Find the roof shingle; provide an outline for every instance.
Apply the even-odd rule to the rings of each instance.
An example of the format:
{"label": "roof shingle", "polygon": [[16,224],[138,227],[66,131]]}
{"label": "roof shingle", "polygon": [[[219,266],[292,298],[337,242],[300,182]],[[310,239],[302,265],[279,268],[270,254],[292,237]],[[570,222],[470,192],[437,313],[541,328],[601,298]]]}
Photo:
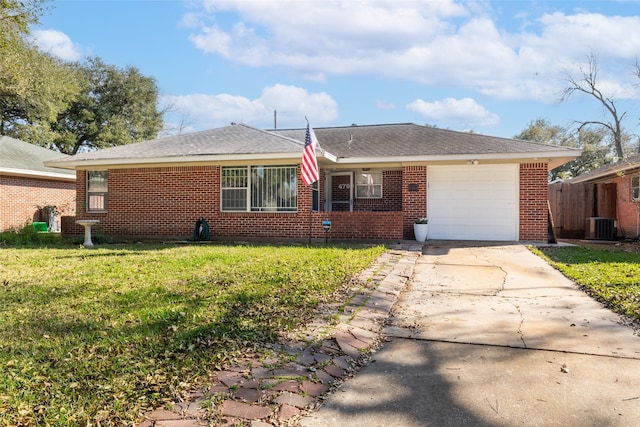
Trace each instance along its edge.
{"label": "roof shingle", "polygon": [[26,142],[6,136],[0,136],[0,169],[22,170],[27,171],[69,175],[71,177],[75,176],[75,172],[57,168],[45,166],[43,162],[56,159],[63,157],[69,157],[57,152]]}
{"label": "roof shingle", "polygon": [[[407,123],[397,124],[318,128],[314,129],[318,138],[320,150],[339,159],[368,159],[372,161],[392,160],[396,158],[416,157],[424,159],[430,156],[483,155],[505,155],[510,156],[545,153],[550,156],[572,156],[572,149],[528,141],[494,137],[477,134],[453,131]],[[133,159],[148,159],[175,158],[190,156],[221,156],[273,154],[291,157],[301,155],[306,129],[262,130],[242,124],[233,124],[223,127],[194,133],[147,141],[81,154],[68,159],[52,162],[57,165],[78,164],[83,161],[120,162]],[[577,156],[580,150],[575,150]]]}

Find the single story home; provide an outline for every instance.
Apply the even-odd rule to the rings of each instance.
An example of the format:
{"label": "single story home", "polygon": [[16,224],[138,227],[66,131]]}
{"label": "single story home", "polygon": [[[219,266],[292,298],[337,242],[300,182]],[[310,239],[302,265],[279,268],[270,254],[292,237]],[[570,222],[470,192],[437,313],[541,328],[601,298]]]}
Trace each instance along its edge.
{"label": "single story home", "polygon": [[[405,123],[395,124],[318,128],[316,155],[320,173],[319,181],[307,187],[299,175],[306,129],[264,130],[241,124],[111,148],[47,162],[51,166],[77,170],[77,218],[99,220],[96,230],[107,235],[126,237],[186,238],[192,236],[195,222],[203,218],[209,223],[211,239],[348,239],[381,240],[413,239],[413,221],[422,217],[429,217],[429,238],[508,241],[547,239],[547,171],[578,157],[580,150],[525,141],[501,138]],[[78,234],[82,232],[71,220],[63,221],[63,232]],[[326,236],[322,222],[331,221],[331,229]]]}
{"label": "single story home", "polygon": [[45,148],[6,136],[0,136],[0,231],[23,228],[26,224],[33,222],[46,222],[52,231],[60,231],[58,214],[74,215],[76,206],[75,196],[76,192],[76,173],[72,171],[45,166],[43,162],[61,158],[62,154]]}
{"label": "single story home", "polygon": [[[566,181],[561,187],[555,186],[562,190],[562,198],[564,202],[559,209],[574,210],[573,204],[569,200],[573,193],[580,192],[579,196],[584,198],[584,194],[591,195],[588,210],[579,220],[585,225],[585,237],[589,238],[610,240],[610,237],[632,239],[640,238],[640,154],[597,169]],[[610,229],[615,225],[615,230]]]}

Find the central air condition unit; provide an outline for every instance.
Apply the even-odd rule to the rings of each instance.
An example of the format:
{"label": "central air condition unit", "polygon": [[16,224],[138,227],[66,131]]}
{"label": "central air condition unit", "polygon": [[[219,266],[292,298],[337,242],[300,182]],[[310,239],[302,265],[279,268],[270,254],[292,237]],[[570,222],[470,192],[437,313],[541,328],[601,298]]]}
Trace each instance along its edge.
{"label": "central air condition unit", "polygon": [[617,222],[615,218],[592,217],[586,218],[585,231],[585,238],[595,240],[615,240],[617,237]]}

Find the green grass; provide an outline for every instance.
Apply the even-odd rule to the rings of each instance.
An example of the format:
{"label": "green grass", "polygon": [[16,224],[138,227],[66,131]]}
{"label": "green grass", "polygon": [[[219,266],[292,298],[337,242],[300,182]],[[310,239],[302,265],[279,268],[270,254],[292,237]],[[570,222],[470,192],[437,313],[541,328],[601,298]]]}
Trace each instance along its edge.
{"label": "green grass", "polygon": [[588,293],[618,313],[640,321],[640,253],[614,249],[581,247],[542,248],[533,251],[542,255],[548,262],[577,283]]}
{"label": "green grass", "polygon": [[47,248],[0,248],[0,426],[15,425],[87,426],[130,425],[149,409],[204,381],[212,370],[222,367],[244,352],[276,340],[281,332],[291,329],[310,318],[318,303],[330,299],[333,292],[383,252],[384,248],[200,245],[167,246],[132,245],[87,249],[63,247]]}

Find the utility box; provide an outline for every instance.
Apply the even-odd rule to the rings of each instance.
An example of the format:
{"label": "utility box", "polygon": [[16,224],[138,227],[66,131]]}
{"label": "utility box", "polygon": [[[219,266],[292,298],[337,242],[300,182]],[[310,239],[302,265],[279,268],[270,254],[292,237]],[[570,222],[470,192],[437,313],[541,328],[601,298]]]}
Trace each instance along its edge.
{"label": "utility box", "polygon": [[586,219],[585,228],[585,239],[596,240],[617,240],[617,220],[613,218],[595,217],[590,217]]}
{"label": "utility box", "polygon": [[33,222],[33,227],[39,232],[48,232],[48,223],[46,222]]}

